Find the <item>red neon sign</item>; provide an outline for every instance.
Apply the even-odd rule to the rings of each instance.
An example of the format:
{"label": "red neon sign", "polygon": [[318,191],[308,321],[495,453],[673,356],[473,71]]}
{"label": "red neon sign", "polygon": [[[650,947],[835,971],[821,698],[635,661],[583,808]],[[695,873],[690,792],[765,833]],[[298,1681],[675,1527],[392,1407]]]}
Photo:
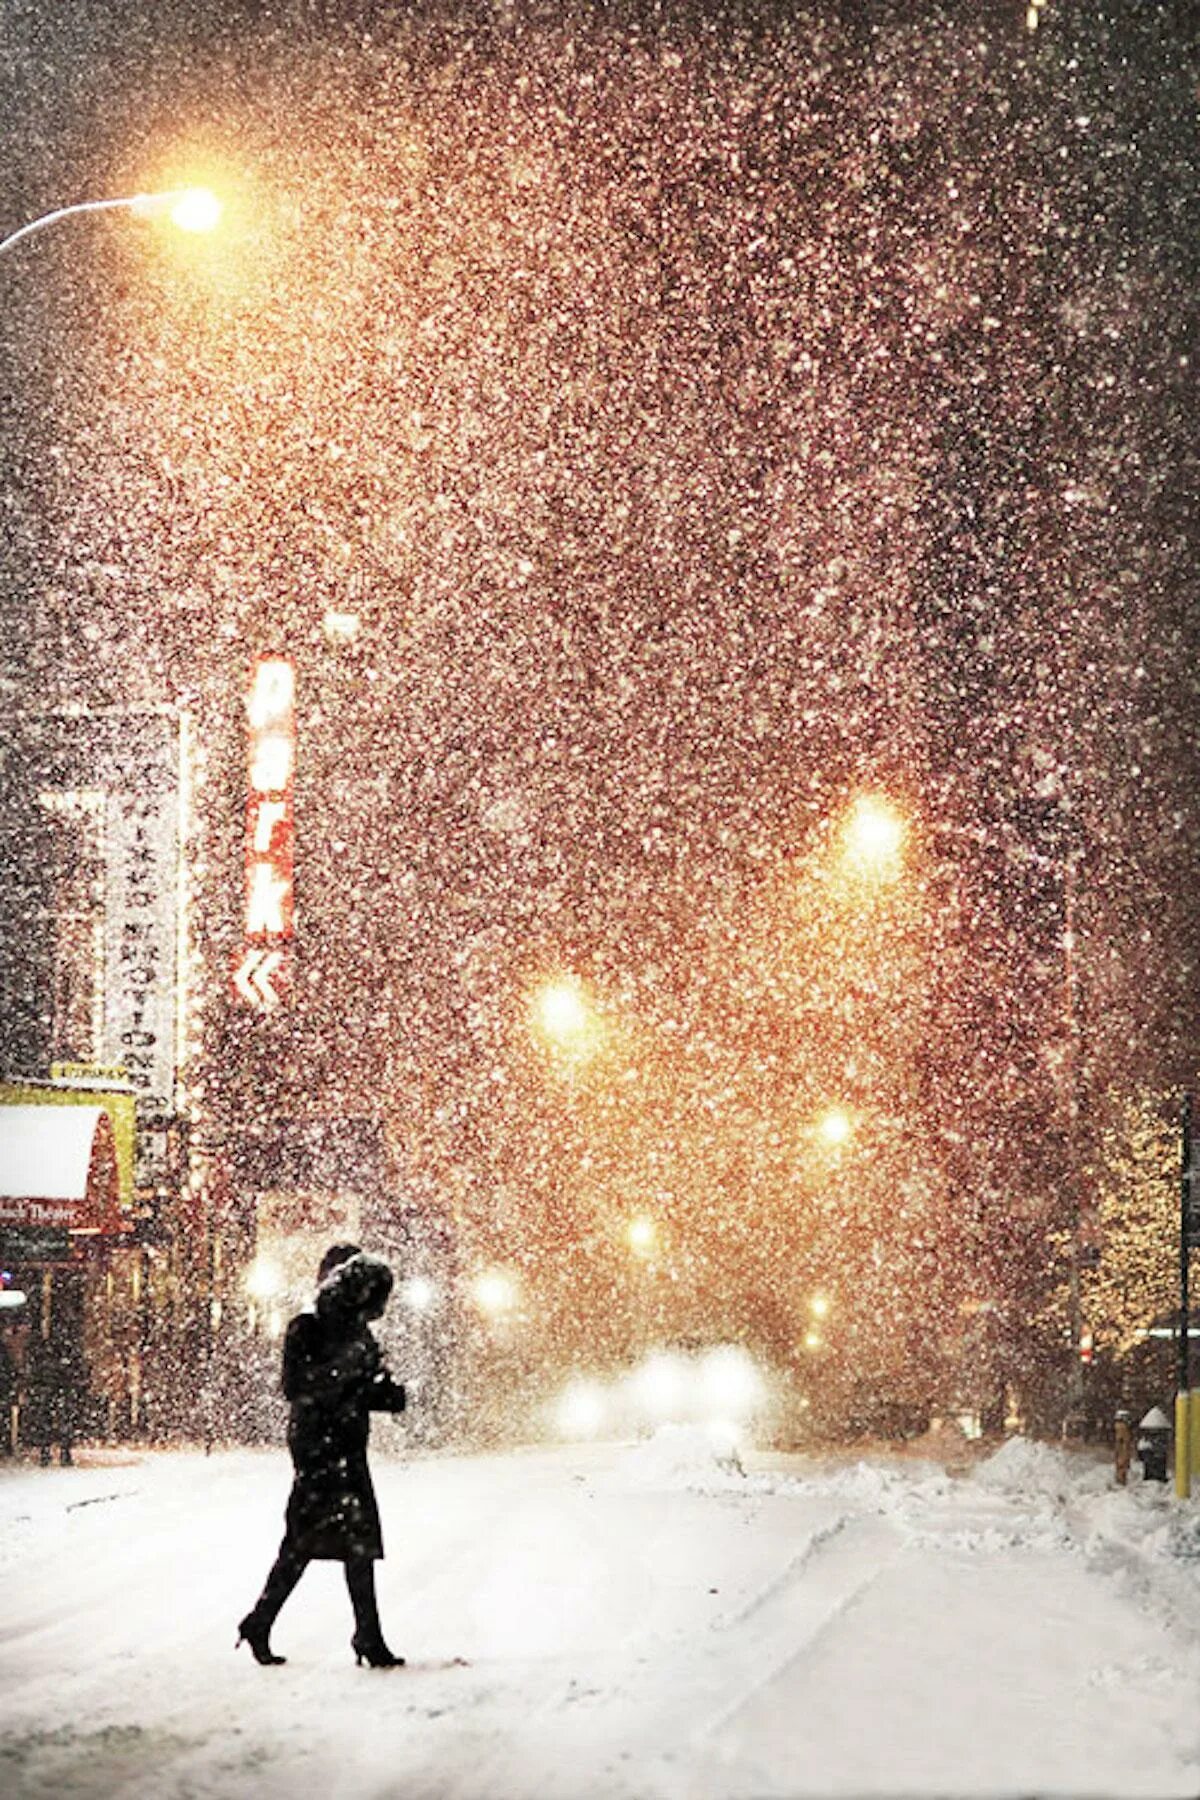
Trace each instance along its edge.
{"label": "red neon sign", "polygon": [[255,661],[247,701],[248,739],[248,782],[245,866],[244,951],[233,978],[236,991],[259,1010],[271,1011],[279,999],[274,985],[282,969],[285,948],[294,935],[294,785],[296,751],[294,666],[286,657],[264,656]]}

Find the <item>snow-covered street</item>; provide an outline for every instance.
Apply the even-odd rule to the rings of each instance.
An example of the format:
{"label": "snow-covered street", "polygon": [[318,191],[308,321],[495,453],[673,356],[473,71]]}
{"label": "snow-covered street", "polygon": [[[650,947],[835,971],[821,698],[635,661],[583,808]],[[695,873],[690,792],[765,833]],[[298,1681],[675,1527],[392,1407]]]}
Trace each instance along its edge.
{"label": "snow-covered street", "polygon": [[679,1427],[644,1445],[377,1461],[388,1553],[380,1581],[385,1629],[410,1666],[394,1673],[357,1670],[349,1653],[350,1609],[336,1565],[311,1569],[273,1634],[287,1666],[264,1670],[233,1648],[235,1621],[253,1598],[276,1543],[289,1470],[280,1452],[93,1454],[75,1469],[7,1468],[0,1476],[0,1562],[5,1598],[0,1633],[0,1785],[8,1797],[57,1796],[500,1796],[1101,1795],[1189,1797],[1200,1792],[1200,1733],[1193,1704],[1200,1672],[1200,1517],[1157,1487],[1113,1488],[1107,1465],[1020,1441],[952,1476],[934,1461],[883,1453],[861,1460],[751,1457],[745,1476],[716,1468],[698,1436]]}

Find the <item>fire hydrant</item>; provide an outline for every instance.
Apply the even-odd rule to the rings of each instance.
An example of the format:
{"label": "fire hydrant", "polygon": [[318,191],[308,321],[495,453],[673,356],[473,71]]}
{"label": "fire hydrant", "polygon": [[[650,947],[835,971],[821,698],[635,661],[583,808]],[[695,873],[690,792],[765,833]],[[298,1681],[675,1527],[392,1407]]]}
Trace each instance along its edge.
{"label": "fire hydrant", "polygon": [[1115,1473],[1117,1484],[1126,1485],[1133,1452],[1133,1436],[1131,1414],[1127,1409],[1119,1409],[1115,1416],[1114,1435]]}
{"label": "fire hydrant", "polygon": [[1161,1409],[1154,1406],[1140,1422],[1137,1452],[1143,1468],[1144,1481],[1166,1482],[1170,1431],[1170,1422]]}

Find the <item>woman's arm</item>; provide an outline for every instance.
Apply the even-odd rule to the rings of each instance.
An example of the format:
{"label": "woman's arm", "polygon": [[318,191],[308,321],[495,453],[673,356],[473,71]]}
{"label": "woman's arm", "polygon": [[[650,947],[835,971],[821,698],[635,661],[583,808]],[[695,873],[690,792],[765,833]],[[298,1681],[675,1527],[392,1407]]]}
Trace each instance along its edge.
{"label": "woman's arm", "polygon": [[370,1410],[397,1413],[406,1410],[406,1391],[403,1384],[395,1382],[385,1368],[381,1368],[367,1386],[368,1405]]}
{"label": "woman's arm", "polygon": [[404,1411],[406,1407],[406,1391],[403,1385],[394,1380],[386,1366],[374,1336],[369,1337],[375,1356],[374,1365],[368,1378],[366,1390],[369,1410],[396,1413]]}

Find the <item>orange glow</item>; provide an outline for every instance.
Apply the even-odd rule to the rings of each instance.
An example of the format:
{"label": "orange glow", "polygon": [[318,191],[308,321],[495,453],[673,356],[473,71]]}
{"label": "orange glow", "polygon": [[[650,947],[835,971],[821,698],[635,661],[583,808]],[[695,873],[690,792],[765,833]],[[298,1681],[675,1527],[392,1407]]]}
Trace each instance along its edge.
{"label": "orange glow", "polygon": [[487,1315],[497,1317],[510,1312],[515,1305],[517,1297],[516,1283],[506,1271],[499,1269],[490,1269],[482,1272],[475,1279],[472,1291],[477,1304]]}
{"label": "orange glow", "polygon": [[174,196],[168,210],[171,221],[179,228],[188,232],[201,233],[214,229],[221,219],[223,208],[221,201],[210,189],[203,187],[187,187],[179,190]]}
{"label": "orange glow", "polygon": [[599,1038],[599,1024],[594,1010],[581,986],[573,977],[563,977],[546,982],[536,992],[533,1003],[533,1017],[537,1031],[554,1049],[577,1057],[589,1055],[597,1046]]}
{"label": "orange glow", "polygon": [[899,873],[906,834],[906,824],[902,814],[886,797],[865,795],[856,800],[845,822],[843,833],[843,846],[846,863],[852,872],[861,876],[890,878]]}
{"label": "orange glow", "polygon": [[850,1140],[853,1130],[853,1122],[848,1112],[840,1107],[832,1107],[823,1114],[817,1124],[817,1132],[824,1143],[831,1148],[841,1148]]}
{"label": "orange glow", "polygon": [[644,1255],[650,1253],[656,1245],[657,1232],[654,1220],[645,1215],[638,1215],[631,1219],[627,1228],[628,1241],[635,1252]]}

